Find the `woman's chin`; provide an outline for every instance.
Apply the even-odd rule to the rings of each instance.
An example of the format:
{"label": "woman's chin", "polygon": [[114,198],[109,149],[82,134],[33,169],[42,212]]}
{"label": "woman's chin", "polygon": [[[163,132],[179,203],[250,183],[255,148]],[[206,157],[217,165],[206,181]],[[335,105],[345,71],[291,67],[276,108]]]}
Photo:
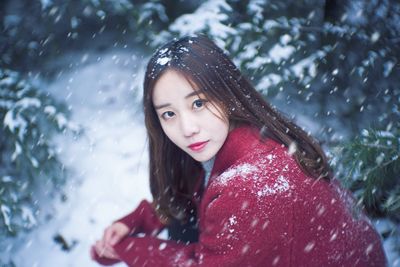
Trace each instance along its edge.
{"label": "woman's chin", "polygon": [[215,155],[212,153],[207,153],[207,151],[204,151],[196,153],[192,152],[188,154],[195,160],[199,162],[205,162],[211,159]]}

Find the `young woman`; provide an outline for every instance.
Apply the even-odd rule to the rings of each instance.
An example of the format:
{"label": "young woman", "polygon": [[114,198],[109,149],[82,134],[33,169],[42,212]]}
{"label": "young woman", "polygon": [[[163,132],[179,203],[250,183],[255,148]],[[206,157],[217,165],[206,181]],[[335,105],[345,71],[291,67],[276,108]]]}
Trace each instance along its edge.
{"label": "young woman", "polygon": [[[150,181],[153,202],[142,201],[136,210],[106,228],[103,238],[95,243],[91,251],[92,258],[102,264],[107,265],[122,261],[129,266],[353,266],[386,266],[386,260],[379,237],[366,217],[354,207],[352,199],[332,178],[325,155],[317,142],[268,104],[236,67],[225,53],[205,36],[192,36],[169,42],[158,50],[149,61],[144,83],[144,102],[145,122],[149,137]],[[163,240],[156,237],[165,227],[169,230],[170,240]]]}

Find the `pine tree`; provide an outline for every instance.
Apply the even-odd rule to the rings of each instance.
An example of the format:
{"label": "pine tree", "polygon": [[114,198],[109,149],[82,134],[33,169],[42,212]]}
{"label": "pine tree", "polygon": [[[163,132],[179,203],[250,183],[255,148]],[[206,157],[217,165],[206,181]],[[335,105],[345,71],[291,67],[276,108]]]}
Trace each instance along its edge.
{"label": "pine tree", "polygon": [[64,170],[51,143],[52,134],[56,132],[61,133],[67,130],[78,132],[78,128],[69,121],[66,109],[45,93],[41,92],[17,72],[3,69],[0,73],[0,176],[0,236],[4,237],[17,235],[19,232],[29,230],[36,224],[42,196],[54,194],[64,181]]}
{"label": "pine tree", "polygon": [[336,150],[338,176],[342,178],[343,183],[353,192],[358,201],[367,211],[372,217],[387,217],[400,224],[400,124],[398,122],[389,125],[385,130],[370,129],[362,131],[361,135],[350,142],[342,145]]}

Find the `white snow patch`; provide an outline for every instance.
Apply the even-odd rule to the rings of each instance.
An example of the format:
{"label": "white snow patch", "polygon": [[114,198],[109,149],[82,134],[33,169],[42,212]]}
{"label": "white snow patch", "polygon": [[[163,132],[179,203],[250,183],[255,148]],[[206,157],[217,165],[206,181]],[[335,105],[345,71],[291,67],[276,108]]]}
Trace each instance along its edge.
{"label": "white snow patch", "polygon": [[272,73],[262,78],[261,79],[256,86],[257,89],[260,90],[268,90],[269,87],[278,85],[282,80],[282,77],[279,75]]}
{"label": "white snow patch", "polygon": [[15,142],[15,150],[11,156],[11,160],[14,161],[15,161],[16,158],[21,154],[22,150],[22,149],[19,143],[17,142]]}
{"label": "white snow patch", "polygon": [[290,187],[287,178],[281,175],[280,175],[272,186],[268,185],[266,185],[260,190],[257,193],[258,196],[261,197],[270,195],[284,192],[288,190],[289,190]]}
{"label": "white snow patch", "polygon": [[268,31],[276,27],[280,27],[281,26],[277,21],[273,20],[266,20],[263,25],[263,29],[266,31]]}
{"label": "white snow patch", "polygon": [[45,106],[44,111],[45,113],[52,116],[56,114],[56,108],[53,106],[47,105],[49,106]]}
{"label": "white snow patch", "polygon": [[160,50],[159,53],[159,54],[163,54],[167,52],[169,49],[168,48],[164,48]]}
{"label": "white snow patch", "polygon": [[8,175],[2,177],[2,182],[7,183],[8,182],[12,182],[13,181],[13,177]]}
{"label": "white snow patch", "polygon": [[258,171],[258,167],[255,166],[248,163],[244,163],[233,167],[234,168],[230,168],[215,179],[218,183],[225,184],[236,177],[240,177],[245,178],[251,174]]}
{"label": "white snow patch", "polygon": [[15,103],[16,106],[25,109],[31,107],[37,108],[41,106],[41,101],[39,99],[35,98],[27,97],[25,97]]}
{"label": "white snow patch", "polygon": [[230,234],[234,233],[235,229],[233,228],[231,228],[231,227],[236,225],[237,223],[237,217],[234,215],[233,215],[228,219],[230,228],[228,228],[229,233],[232,233]]}
{"label": "white snow patch", "polygon": [[270,162],[271,164],[271,162],[276,156],[272,154],[268,154],[266,157]]}
{"label": "white snow patch", "polygon": [[[264,67],[264,65],[269,63],[272,61],[270,57],[266,56],[256,56],[254,59],[246,63],[246,67],[250,69],[258,69]],[[277,77],[275,76],[281,77],[275,74],[271,74],[262,78],[265,78],[271,75],[274,76],[273,78]],[[241,61],[238,62],[238,64],[239,66]],[[242,60],[240,57],[239,60]]]}
{"label": "white snow patch", "polygon": [[207,1],[203,3],[192,13],[183,15],[176,19],[169,27],[168,31],[163,31],[154,39],[153,44],[158,45],[164,43],[171,38],[171,32],[177,33],[180,36],[192,35],[199,32],[208,32],[213,38],[216,43],[220,48],[224,48],[225,43],[224,40],[229,36],[233,36],[237,34],[237,30],[224,23],[229,19],[229,15],[224,12],[225,10],[230,11],[232,10],[231,6],[224,0],[215,0],[213,1]]}
{"label": "white snow patch", "polygon": [[169,57],[160,57],[162,58],[158,58],[156,62],[156,63],[160,65],[164,65],[168,64],[171,60],[171,58]]}
{"label": "white snow patch", "polygon": [[308,69],[308,73],[311,77],[315,77],[317,73],[317,69],[316,64],[315,62],[317,58],[319,58],[323,57],[326,53],[322,51],[319,51],[319,52],[301,60],[294,65],[290,68],[291,70],[297,77],[302,78],[306,75],[306,73]]}
{"label": "white snow patch", "polygon": [[19,129],[18,136],[20,140],[23,140],[23,135],[24,135],[27,124],[26,120],[18,113],[14,116],[14,110],[12,109],[13,110],[9,110],[6,114],[3,121],[5,127],[8,127],[11,132],[16,132],[14,131],[18,128]]}
{"label": "white snow patch", "polygon": [[229,219],[229,221],[230,225],[234,225],[237,224],[237,217],[234,215],[232,215]]}
{"label": "white snow patch", "polygon": [[282,60],[286,60],[287,59],[295,52],[295,48],[294,47],[289,45],[283,46],[279,44],[276,44],[269,52],[269,56],[272,60],[274,63],[279,64]]}
{"label": "white snow patch", "polygon": [[2,203],[0,210],[1,208],[1,210],[3,217],[4,223],[7,227],[9,231],[12,231],[10,224],[11,220],[10,219],[11,211],[9,207],[3,204]]}

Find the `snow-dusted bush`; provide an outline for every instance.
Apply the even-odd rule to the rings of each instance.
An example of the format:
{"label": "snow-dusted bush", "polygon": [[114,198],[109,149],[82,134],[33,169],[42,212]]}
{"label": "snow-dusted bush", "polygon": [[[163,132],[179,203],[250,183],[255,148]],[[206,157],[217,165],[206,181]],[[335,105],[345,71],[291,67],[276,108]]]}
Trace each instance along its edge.
{"label": "snow-dusted bush", "polygon": [[384,130],[380,130],[372,129],[368,130],[364,129],[358,137],[348,143],[342,144],[336,152],[338,176],[340,176],[347,187],[351,189],[359,201],[367,210],[372,215],[378,217],[387,217],[400,223],[400,126],[398,122],[390,125]]}
{"label": "snow-dusted bush", "polygon": [[160,0],[146,1],[142,0],[138,1],[118,0],[114,1],[104,0],[88,0],[82,1],[42,0],[31,1],[30,5],[26,5],[24,0],[14,0],[0,6],[0,14],[4,14],[0,23],[1,34],[0,39],[0,66],[17,70],[28,71],[32,68],[39,67],[43,60],[50,59],[60,55],[62,51],[90,46],[94,49],[104,49],[114,47],[122,47],[126,48],[128,44],[147,43],[149,34],[165,28],[169,21],[164,6]]}
{"label": "snow-dusted bush", "polygon": [[78,130],[68,119],[66,110],[47,95],[41,92],[15,71],[0,68],[0,172],[0,236],[4,237],[18,234],[18,232],[28,230],[34,226],[40,213],[39,206],[41,198],[45,195],[52,195],[64,180],[64,174],[63,167],[57,159],[57,154],[51,144],[51,137],[54,132],[62,132],[68,130]]}
{"label": "snow-dusted bush", "polygon": [[400,132],[400,125],[397,121],[382,130],[372,129],[364,129],[354,140],[342,144],[334,150],[332,162],[337,173],[338,178],[353,192],[359,206],[363,207],[367,212],[376,222],[378,230],[385,241],[385,249],[388,254],[389,262],[395,266],[399,259],[400,243]]}

